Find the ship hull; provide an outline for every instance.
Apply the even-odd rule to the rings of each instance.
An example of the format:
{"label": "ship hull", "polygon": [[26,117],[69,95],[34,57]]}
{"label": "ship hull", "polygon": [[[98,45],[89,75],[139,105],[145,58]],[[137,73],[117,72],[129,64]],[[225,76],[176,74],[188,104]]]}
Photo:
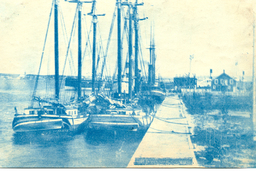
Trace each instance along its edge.
{"label": "ship hull", "polygon": [[153,115],[143,116],[124,115],[112,114],[92,114],[89,119],[88,122],[88,127],[89,129],[104,130],[110,130],[135,131],[147,129],[151,123],[153,119]]}
{"label": "ship hull", "polygon": [[163,102],[166,96],[164,92],[157,90],[151,90],[150,92],[151,98],[152,96],[154,100],[159,104]]}
{"label": "ship hull", "polygon": [[17,132],[26,132],[31,131],[48,130],[58,130],[66,128],[64,127],[68,127],[70,126],[61,119],[43,118],[27,117],[25,118],[21,118],[18,120],[14,120],[13,122],[13,126],[12,126],[14,131]]}
{"label": "ship hull", "polygon": [[81,117],[77,118],[73,118],[66,116],[51,115],[45,116],[40,116],[40,117],[36,115],[33,116],[19,115],[14,118],[12,125],[13,130],[16,132],[27,132],[32,131],[51,130],[61,130],[78,131],[83,130],[86,126],[86,122],[88,118],[88,116]]}

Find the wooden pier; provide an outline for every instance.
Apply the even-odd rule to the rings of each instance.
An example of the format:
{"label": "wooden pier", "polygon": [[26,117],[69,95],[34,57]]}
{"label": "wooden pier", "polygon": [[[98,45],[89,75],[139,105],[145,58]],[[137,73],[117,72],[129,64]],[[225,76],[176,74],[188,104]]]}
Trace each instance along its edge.
{"label": "wooden pier", "polygon": [[159,108],[153,121],[147,132],[141,142],[130,161],[127,167],[198,167],[194,152],[194,148],[191,142],[190,135],[190,129],[187,117],[186,116],[185,107],[184,105],[177,95],[167,97]]}

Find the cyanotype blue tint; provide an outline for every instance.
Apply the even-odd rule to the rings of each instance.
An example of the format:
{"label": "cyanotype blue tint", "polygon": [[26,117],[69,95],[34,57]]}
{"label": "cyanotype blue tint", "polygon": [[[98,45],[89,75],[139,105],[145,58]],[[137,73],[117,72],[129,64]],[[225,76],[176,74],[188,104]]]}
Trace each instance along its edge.
{"label": "cyanotype blue tint", "polygon": [[[22,110],[30,104],[30,102],[23,99],[30,99],[30,98],[34,84],[34,80],[5,79],[1,79],[0,87],[1,91],[0,101],[1,105],[2,116],[0,120],[0,141],[1,145],[0,148],[1,152],[0,159],[0,163],[1,167],[126,167],[140,142],[145,132],[138,133],[133,131],[127,132],[118,131],[115,133],[114,131],[94,130],[75,133],[68,131],[39,131],[16,133],[12,131],[12,124],[14,110],[13,108],[15,105],[18,111]],[[43,86],[39,86],[39,92],[46,88]],[[52,83],[51,90],[55,89]],[[45,90],[41,93],[45,94]]]}
{"label": "cyanotype blue tint", "polygon": [[[109,33],[104,44],[99,31],[99,16],[104,17],[106,15],[96,12],[96,1],[86,1],[74,0],[62,2],[53,0],[51,8],[39,67],[38,74],[0,74],[0,101],[1,107],[0,128],[0,167],[129,167],[140,166],[169,167],[173,166],[208,167],[256,167],[255,146],[253,124],[252,102],[253,83],[244,81],[244,71],[241,79],[235,79],[224,72],[216,77],[212,77],[212,69],[210,69],[210,77],[197,77],[191,73],[191,64],[194,55],[190,56],[190,70],[188,75],[165,79],[157,75],[156,60],[155,31],[153,21],[151,23],[147,49],[149,54],[147,62],[144,61],[142,44],[140,23],[150,18],[139,15],[140,9],[144,4],[137,1],[131,2],[118,0],[112,5],[115,7]],[[72,23],[70,37],[68,37],[64,18],[61,8],[62,3],[75,5],[74,19]],[[52,69],[47,68],[47,74],[43,75],[41,69],[46,56],[53,56],[53,60],[48,59],[48,64],[52,63]],[[52,53],[45,55],[47,46],[46,41],[52,30]],[[107,56],[114,25],[116,37],[111,55]],[[84,63],[89,61],[87,57],[91,59],[89,75],[84,76],[83,73],[88,73]],[[84,3],[91,5],[89,13],[82,10]],[[85,19],[89,17],[92,26],[89,31]],[[183,150],[171,150],[172,144],[180,146]],[[151,134],[154,138],[155,143],[146,142]],[[111,63],[116,65],[113,73],[109,73]],[[146,150],[139,145],[146,143],[150,144]],[[62,51],[67,48],[65,57]],[[68,67],[70,73],[65,73]],[[51,75],[49,70],[55,70]],[[116,57],[109,60],[109,56]],[[65,40],[67,44],[63,47]],[[72,54],[76,56],[75,61]]]}

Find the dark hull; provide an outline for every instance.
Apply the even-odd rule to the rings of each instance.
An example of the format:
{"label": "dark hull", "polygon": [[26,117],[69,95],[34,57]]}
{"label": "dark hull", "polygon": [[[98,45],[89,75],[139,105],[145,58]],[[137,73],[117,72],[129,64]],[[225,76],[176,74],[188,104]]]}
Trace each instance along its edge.
{"label": "dark hull", "polygon": [[94,114],[90,115],[88,126],[89,129],[104,130],[116,130],[121,131],[119,130],[126,131],[134,131],[143,130],[148,128],[152,122],[154,117],[153,115],[141,116],[126,115],[110,114]]}
{"label": "dark hull", "polygon": [[29,116],[23,115],[17,115],[19,116],[15,116],[12,125],[13,130],[16,132],[27,132],[32,131],[51,130],[66,130],[75,131],[83,129],[87,126],[85,126],[88,116],[81,118],[73,118],[65,116],[59,116],[55,115],[51,116],[50,115],[46,116],[41,116],[33,115]]}

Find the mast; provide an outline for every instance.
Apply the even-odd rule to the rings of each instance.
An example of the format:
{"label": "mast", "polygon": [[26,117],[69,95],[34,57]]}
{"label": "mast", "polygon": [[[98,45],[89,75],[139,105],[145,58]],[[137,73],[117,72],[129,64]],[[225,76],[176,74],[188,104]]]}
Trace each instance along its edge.
{"label": "mast", "polygon": [[78,101],[81,97],[81,86],[82,70],[82,22],[81,24],[82,20],[82,3],[92,3],[92,1],[84,1],[76,0],[72,0],[67,2],[73,3],[77,3],[78,9],[78,80],[77,85]]}
{"label": "mast", "polygon": [[150,62],[148,66],[148,85],[152,85],[153,84],[154,86],[154,82],[152,82],[156,80],[154,79],[153,81],[154,73],[154,55],[153,55],[154,53],[153,48],[154,50],[153,41],[153,33],[152,24],[151,22],[150,37],[150,48],[149,46],[150,53]]}
{"label": "mast", "polygon": [[96,0],[93,0],[92,3],[92,7],[91,12],[87,15],[92,15],[93,19],[92,18],[93,28],[93,44],[92,61],[92,92],[95,93],[95,88],[96,72],[96,61],[95,63],[96,59],[96,43],[97,45],[96,38],[97,24],[98,20],[98,16],[105,16],[105,14],[97,14],[95,13],[96,9]]}
{"label": "mast", "polygon": [[121,94],[122,92],[122,83],[121,85],[122,79],[122,49],[121,32],[121,4],[120,0],[118,0],[116,1],[117,9],[117,46],[118,44],[117,49],[118,71],[118,94]]}
{"label": "mast", "polygon": [[132,86],[133,82],[132,75],[132,52],[133,54],[132,47],[133,49],[132,44],[133,31],[132,28],[132,16],[131,12],[132,6],[130,3],[128,8],[129,12],[129,90],[128,88],[129,95],[129,99],[132,99]]}
{"label": "mast", "polygon": [[92,60],[92,92],[95,93],[95,78],[96,72],[95,68],[96,52],[96,35],[97,21],[97,17],[95,14],[93,17],[93,22],[92,20],[93,24],[93,45]]}
{"label": "mast", "polygon": [[81,85],[82,69],[82,35],[81,37],[82,32],[81,29],[82,31],[81,15],[82,7],[82,3],[78,2],[78,30],[78,80],[77,87],[78,99],[82,98],[81,97]]}
{"label": "mast", "polygon": [[[154,29],[153,27],[152,34],[152,42],[151,49],[152,53],[151,51],[152,59],[152,83],[154,86],[155,82],[155,48],[154,33]],[[153,26],[154,28],[154,25]]]}
{"label": "mast", "polygon": [[[139,76],[138,61],[138,25],[137,10],[137,6],[135,3],[134,10],[134,22],[135,38],[135,94],[137,94],[139,90]],[[137,4],[137,1],[136,2]]]}
{"label": "mast", "polygon": [[58,31],[58,0],[55,0],[54,9],[54,44],[55,60],[55,97],[58,101],[59,97],[59,40],[58,36],[59,38]]}
{"label": "mast", "polygon": [[138,64],[139,47],[139,37],[138,28],[139,30],[138,26],[139,20],[143,20],[147,19],[147,17],[142,19],[139,19],[138,16],[137,6],[145,4],[143,3],[138,3],[138,0],[136,0],[134,7],[133,13],[134,21],[135,38],[135,93],[138,93],[139,92],[139,88],[140,82],[139,80],[140,78]]}

